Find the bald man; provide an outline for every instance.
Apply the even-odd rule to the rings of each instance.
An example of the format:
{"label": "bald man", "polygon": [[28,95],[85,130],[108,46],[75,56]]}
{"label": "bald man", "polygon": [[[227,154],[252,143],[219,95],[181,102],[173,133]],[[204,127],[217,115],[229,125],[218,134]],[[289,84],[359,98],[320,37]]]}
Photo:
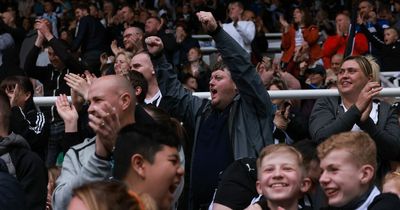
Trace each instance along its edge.
{"label": "bald man", "polygon": [[132,86],[126,78],[116,75],[111,75],[98,78],[92,83],[89,89],[88,98],[90,105],[88,110],[89,116],[89,125],[97,135],[90,139],[85,139],[84,142],[73,147],[67,152],[64,160],[60,177],[56,180],[56,188],[53,195],[53,206],[55,210],[60,209],[66,209],[72,195],[72,189],[92,181],[108,179],[111,175],[111,153],[114,146],[118,131],[123,127],[130,124],[135,123],[135,110],[136,98]]}

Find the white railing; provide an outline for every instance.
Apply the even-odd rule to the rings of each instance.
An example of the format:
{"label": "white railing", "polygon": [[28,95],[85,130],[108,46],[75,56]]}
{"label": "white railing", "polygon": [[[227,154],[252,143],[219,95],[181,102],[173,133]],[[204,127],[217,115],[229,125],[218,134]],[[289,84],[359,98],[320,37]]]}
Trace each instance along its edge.
{"label": "white railing", "polygon": [[[319,90],[284,90],[268,91],[269,95],[270,95],[271,99],[305,99],[318,98],[328,96],[338,96],[339,94],[337,90],[333,89],[321,89]],[[34,102],[39,106],[50,106],[54,104],[56,97],[34,97]],[[379,96],[388,97],[400,97],[400,88],[385,88],[380,92]],[[210,98],[210,92],[196,92],[192,94],[201,98]],[[70,96],[68,99],[71,100]]]}

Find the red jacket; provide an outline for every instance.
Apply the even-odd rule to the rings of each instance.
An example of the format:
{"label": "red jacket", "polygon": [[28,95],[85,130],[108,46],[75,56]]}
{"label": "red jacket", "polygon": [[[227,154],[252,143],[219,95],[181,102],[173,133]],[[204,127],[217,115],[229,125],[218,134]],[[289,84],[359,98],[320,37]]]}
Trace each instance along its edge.
{"label": "red jacket", "polygon": [[[334,35],[332,36],[328,36],[322,48],[323,60],[324,65],[325,69],[330,68],[331,66],[331,59],[333,55],[338,54],[342,54],[342,56],[345,52],[346,47],[348,39],[348,36],[342,36]],[[354,46],[353,51],[351,55],[362,55],[368,52],[368,41],[364,34],[358,32],[355,36]]]}
{"label": "red jacket", "polygon": [[[320,58],[321,58],[322,54],[321,49],[318,43],[319,37],[319,31],[317,26],[313,25],[312,25],[307,28],[302,28],[303,37],[306,42],[308,43],[310,50],[310,58],[308,62],[309,63],[313,63]],[[281,47],[283,51],[283,54],[281,60],[284,62],[288,63],[293,57],[295,50],[295,36],[296,30],[292,24],[287,33],[283,33]]]}

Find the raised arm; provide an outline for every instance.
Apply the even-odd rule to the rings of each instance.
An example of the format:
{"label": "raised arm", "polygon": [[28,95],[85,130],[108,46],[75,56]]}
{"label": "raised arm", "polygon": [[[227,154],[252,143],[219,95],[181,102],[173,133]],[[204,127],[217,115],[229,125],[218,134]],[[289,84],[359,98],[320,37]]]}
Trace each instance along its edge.
{"label": "raised arm", "polygon": [[201,99],[195,96],[193,96],[191,92],[186,90],[177,78],[176,73],[172,67],[172,65],[168,63],[164,55],[162,54],[163,46],[161,38],[152,36],[154,37],[147,37],[145,41],[150,54],[152,54],[152,60],[155,71],[156,69],[158,85],[163,97],[162,100],[165,101],[168,106],[164,107],[174,116],[185,122],[190,124],[190,127],[194,128],[196,117],[201,108],[207,101],[206,99]]}
{"label": "raised arm", "polygon": [[219,27],[211,13],[207,12],[199,12],[197,15],[200,21],[212,36],[216,43],[216,46],[222,57],[224,62],[228,67],[232,77],[238,89],[240,96],[246,104],[255,108],[258,115],[269,116],[273,116],[270,97],[254,67],[250,62],[250,57],[248,53],[231,37],[223,30]]}

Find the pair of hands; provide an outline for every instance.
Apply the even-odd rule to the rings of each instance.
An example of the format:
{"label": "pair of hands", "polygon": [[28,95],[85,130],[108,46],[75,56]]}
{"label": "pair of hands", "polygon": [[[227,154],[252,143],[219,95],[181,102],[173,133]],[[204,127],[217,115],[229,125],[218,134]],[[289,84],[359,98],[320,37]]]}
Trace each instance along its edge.
{"label": "pair of hands", "polygon": [[[89,125],[93,130],[96,134],[96,154],[102,157],[109,157],[112,151],[116,141],[118,133],[120,129],[120,124],[119,120],[118,115],[115,108],[111,106],[108,102],[104,102],[103,106],[93,106],[90,114],[89,115]],[[78,114],[74,106],[70,104],[66,95],[61,93],[57,98],[56,103],[57,110],[59,114],[63,119],[65,123],[65,133],[73,132],[77,132],[78,130],[77,126]]]}
{"label": "pair of hands", "polygon": [[78,121],[78,115],[77,108],[87,99],[89,87],[96,77],[92,74],[85,72],[85,78],[74,73],[70,73],[65,75],[64,80],[66,80],[67,84],[71,89],[72,104],[69,103],[66,94],[61,94],[57,97],[56,101],[56,105],[57,111],[59,115],[63,120],[65,124],[65,132],[74,132],[78,131],[77,127]]}
{"label": "pair of hands", "polygon": [[45,39],[48,41],[52,39],[54,37],[52,33],[52,27],[50,22],[46,19],[37,19],[35,23],[35,29],[37,29],[38,36],[35,43],[36,46],[41,47]]}
{"label": "pair of hands", "polygon": [[362,115],[360,119],[361,122],[365,122],[369,117],[372,107],[372,99],[378,95],[382,89],[383,89],[378,82],[368,82],[360,92],[356,102],[355,105],[359,110],[362,114]]}
{"label": "pair of hands", "polygon": [[289,116],[290,112],[291,105],[288,106],[284,107],[283,107],[276,111],[275,113],[273,122],[277,128],[284,131],[286,130],[288,125],[290,122]]}

